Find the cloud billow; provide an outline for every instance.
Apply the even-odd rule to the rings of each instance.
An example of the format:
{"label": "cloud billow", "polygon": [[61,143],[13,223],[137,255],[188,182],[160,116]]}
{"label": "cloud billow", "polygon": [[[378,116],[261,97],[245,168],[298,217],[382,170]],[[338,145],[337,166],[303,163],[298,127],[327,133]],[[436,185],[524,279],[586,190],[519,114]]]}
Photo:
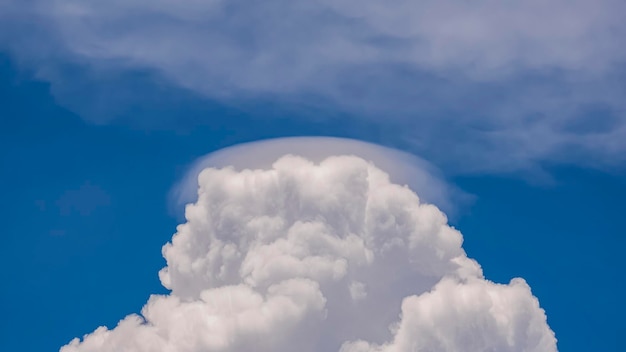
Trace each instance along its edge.
{"label": "cloud billow", "polygon": [[151,296],[139,315],[128,315],[112,330],[103,327],[61,348],[61,352],[112,351],[310,351],[372,352],[413,351],[556,351],[556,338],[547,324],[545,313],[523,279],[514,279],[508,284],[499,284],[486,280],[478,263],[467,257],[463,249],[461,233],[447,224],[446,216],[436,207],[425,203],[409,188],[391,182],[388,174],[363,159],[353,156],[334,156],[317,163],[289,154],[265,169],[207,168],[199,174],[198,200],[186,207],[186,221],[162,251],[168,264],[158,275],[171,294]]}

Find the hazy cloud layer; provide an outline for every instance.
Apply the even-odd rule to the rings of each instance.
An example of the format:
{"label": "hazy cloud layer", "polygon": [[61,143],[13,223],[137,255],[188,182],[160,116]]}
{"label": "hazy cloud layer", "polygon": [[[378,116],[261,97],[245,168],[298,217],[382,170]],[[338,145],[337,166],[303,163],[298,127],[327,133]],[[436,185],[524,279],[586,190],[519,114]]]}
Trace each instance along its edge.
{"label": "hazy cloud layer", "polygon": [[67,216],[76,213],[82,216],[87,216],[96,210],[101,207],[109,206],[111,202],[110,197],[106,191],[96,185],[93,185],[88,181],[76,189],[70,189],[65,191],[56,201],[56,205],[59,209],[60,215]]}
{"label": "hazy cloud layer", "polygon": [[462,247],[462,235],[447,224],[446,216],[434,206],[422,203],[417,195],[407,188],[390,182],[387,174],[359,157],[332,157],[315,164],[301,157],[285,156],[265,170],[206,169],[199,175],[199,200],[186,208],[186,221],[162,251],[168,265],[159,274],[163,284],[172,294],[151,296],[140,315],[129,315],[112,330],[102,327],[62,348],[61,352],[110,351],[274,351],[335,351],[350,352],[381,351],[556,351],[556,340],[546,321],[546,315],[523,279],[514,279],[508,284],[496,284],[485,279],[478,263],[467,257]]}
{"label": "hazy cloud layer", "polygon": [[[467,1],[398,0],[383,2],[375,0],[249,1],[196,0],[166,1],[37,0],[0,2],[11,34],[0,40],[27,66],[35,67],[41,77],[50,81],[59,100],[99,122],[115,117],[114,102],[127,100],[141,93],[121,87],[97,88],[124,72],[152,72],[171,84],[190,90],[208,98],[239,105],[247,101],[266,101],[289,105],[317,106],[330,111],[343,111],[354,117],[383,122],[415,151],[459,171],[506,171],[534,167],[537,162],[555,160],[600,166],[622,163],[626,154],[625,134],[626,50],[621,40],[626,37],[625,4],[622,0],[563,0]],[[59,67],[69,63],[83,67],[78,76]],[[109,115],[93,117],[93,112],[109,111]]]}

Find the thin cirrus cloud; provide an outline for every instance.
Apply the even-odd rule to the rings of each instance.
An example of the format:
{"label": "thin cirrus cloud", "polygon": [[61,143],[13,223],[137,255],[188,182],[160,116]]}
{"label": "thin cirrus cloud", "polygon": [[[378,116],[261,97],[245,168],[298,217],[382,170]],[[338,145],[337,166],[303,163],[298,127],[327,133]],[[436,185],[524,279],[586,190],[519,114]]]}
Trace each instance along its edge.
{"label": "thin cirrus cloud", "polygon": [[66,191],[57,199],[56,204],[62,216],[68,216],[74,213],[80,214],[82,216],[88,216],[100,207],[105,207],[110,205],[111,201],[110,197],[106,191],[96,185],[92,185],[90,182],[86,182],[76,189],[70,189]]}
{"label": "thin cirrus cloud", "polygon": [[517,278],[504,285],[484,279],[480,265],[463,251],[461,233],[447,224],[446,216],[436,207],[425,203],[409,188],[393,183],[387,174],[370,162],[356,156],[331,156],[316,163],[299,156],[286,155],[263,169],[206,168],[199,174],[198,200],[186,207],[185,221],[162,251],[168,265],[158,273],[162,284],[172,291],[166,295],[153,295],[142,309],[141,315],[128,315],[113,330],[102,327],[62,347],[61,352],[114,351],[272,351],[276,352],[299,351],[381,352],[404,351],[519,351],[552,352],[557,350],[554,332],[548,326],[545,313],[523,279]]}
{"label": "thin cirrus cloud", "polygon": [[[5,26],[13,26],[16,35],[3,38],[1,43],[25,63],[36,68],[39,76],[50,81],[58,99],[80,111],[89,120],[91,112],[116,105],[101,103],[119,89],[97,89],[99,83],[118,72],[150,71],[173,86],[194,92],[206,98],[240,106],[247,101],[267,101],[287,105],[314,105],[387,126],[398,142],[454,171],[515,171],[554,161],[599,166],[621,164],[626,154],[625,69],[626,50],[621,43],[626,34],[625,3],[619,0],[494,1],[428,0],[396,0],[388,3],[374,0],[256,1],[189,0],[179,1],[120,1],[36,0],[28,2],[4,1]],[[82,79],[93,80],[86,84],[57,68],[67,62],[87,67]],[[91,90],[96,99],[76,99],[76,93]],[[115,116],[111,114],[97,119],[99,123]],[[81,84],[79,89],[67,88]]]}

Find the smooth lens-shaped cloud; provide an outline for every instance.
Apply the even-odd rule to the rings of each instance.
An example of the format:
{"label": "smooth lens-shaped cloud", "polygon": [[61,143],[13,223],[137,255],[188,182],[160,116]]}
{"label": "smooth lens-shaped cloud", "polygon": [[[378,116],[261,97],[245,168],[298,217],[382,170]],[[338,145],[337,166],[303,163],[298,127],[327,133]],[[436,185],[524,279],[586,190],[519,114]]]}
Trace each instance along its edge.
{"label": "smooth lens-shaped cloud", "polygon": [[197,202],[186,207],[186,223],[179,226],[173,240],[162,248],[168,266],[160,272],[161,283],[172,291],[169,295],[152,297],[142,310],[142,316],[129,315],[113,330],[102,328],[63,347],[62,352],[87,351],[285,351],[340,351],[344,352],[385,351],[556,351],[556,340],[536,299],[523,279],[514,279],[510,284],[496,284],[484,279],[480,266],[463,252],[461,233],[448,225],[446,216],[433,205],[426,204],[410,189],[391,182],[387,174],[363,159],[353,156],[336,156],[325,159],[318,164],[301,157],[285,156],[266,169],[237,171],[233,168],[205,169],[199,176],[199,194]]}
{"label": "smooth lens-shaped cloud", "polygon": [[390,174],[391,181],[402,185],[406,184],[412,189],[420,194],[421,198],[427,202],[434,204],[448,212],[456,210],[455,206],[468,200],[469,196],[444,181],[440,171],[427,161],[409,153],[399,150],[363,141],[345,138],[312,136],[307,138],[302,136],[269,139],[234,145],[208,154],[195,161],[181,181],[173,187],[171,194],[172,200],[176,207],[180,207],[188,203],[195,202],[197,198],[198,176],[205,168],[220,168],[232,166],[237,170],[250,169],[269,169],[276,160],[287,153],[300,156],[317,163],[333,155],[354,155],[372,163]]}

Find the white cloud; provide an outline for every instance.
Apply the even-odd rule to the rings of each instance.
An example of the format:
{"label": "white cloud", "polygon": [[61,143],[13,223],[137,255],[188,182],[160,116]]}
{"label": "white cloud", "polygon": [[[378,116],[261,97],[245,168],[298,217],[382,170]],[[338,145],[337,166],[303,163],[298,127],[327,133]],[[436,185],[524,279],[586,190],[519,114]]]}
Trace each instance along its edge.
{"label": "white cloud", "polygon": [[[603,166],[624,162],[626,151],[625,78],[626,50],[621,40],[626,36],[625,3],[620,0],[558,0],[472,1],[396,0],[384,3],[376,0],[250,1],[197,0],[167,1],[38,0],[31,2],[6,1],[0,5],[7,15],[3,20],[12,35],[0,40],[19,60],[36,69],[40,77],[52,82],[52,90],[60,101],[99,123],[114,118],[120,103],[141,94],[136,90],[104,85],[121,71],[153,72],[171,84],[215,100],[240,106],[249,101],[273,102],[281,106],[312,105],[386,125],[392,136],[413,146],[413,150],[455,171],[514,171],[531,168],[546,160]],[[88,67],[79,75],[62,71],[69,63]]]}
{"label": "white cloud", "polygon": [[236,145],[213,152],[197,159],[189,168],[186,174],[173,188],[171,192],[171,197],[175,207],[182,208],[186,203],[196,202],[198,184],[197,179],[200,172],[209,167],[220,168],[231,166],[239,170],[247,169],[268,168],[281,156],[287,151],[291,154],[298,155],[315,162],[319,162],[333,155],[354,155],[372,162],[378,167],[389,173],[393,182],[403,185],[407,185],[419,194],[424,201],[435,205],[442,209],[448,214],[456,212],[456,206],[468,201],[471,197],[452,185],[447,183],[441,173],[435,166],[420,158],[406,152],[362,141],[344,138],[328,137],[285,137],[258,141]]}
{"label": "white cloud", "polygon": [[402,305],[402,320],[396,328],[393,342],[380,346],[373,346],[365,341],[350,342],[342,346],[341,352],[362,352],[377,351],[381,352],[404,351],[454,352],[459,351],[555,351],[554,336],[544,330],[545,316],[536,313],[540,310],[537,299],[532,296],[529,287],[523,279],[513,279],[509,285],[499,285],[488,281],[471,279],[466,284],[443,278],[430,293],[404,298]]}
{"label": "white cloud", "polygon": [[388,175],[363,159],[353,156],[331,156],[317,164],[302,157],[284,156],[265,169],[237,171],[233,168],[206,169],[199,174],[199,199],[186,207],[186,221],[162,251],[168,265],[160,273],[161,283],[172,291],[169,295],[152,296],[139,315],[129,315],[112,331],[102,327],[62,348],[61,352],[110,351],[295,351],[457,351],[470,346],[473,351],[556,351],[556,340],[546,321],[546,316],[524,281],[516,278],[508,285],[495,284],[484,279],[480,266],[466,255],[462,247],[462,234],[447,224],[446,216],[433,205],[425,204],[409,189],[391,182]]}
{"label": "white cloud", "polygon": [[592,72],[605,70],[626,59],[626,52],[618,45],[626,28],[618,11],[624,4],[618,0],[584,1],[559,0],[548,2],[538,0],[505,2],[485,0],[470,3],[462,1],[398,0],[388,3],[348,0],[299,2],[276,0],[261,3],[216,0],[156,1],[99,1],[54,0],[40,3],[40,9],[70,51],[84,58],[99,60],[123,60],[126,64],[157,68],[184,85],[218,94],[221,87],[277,92],[316,85],[316,75],[333,74],[334,69],[342,65],[396,62],[437,70],[453,69],[482,79],[527,69],[574,69]]}

